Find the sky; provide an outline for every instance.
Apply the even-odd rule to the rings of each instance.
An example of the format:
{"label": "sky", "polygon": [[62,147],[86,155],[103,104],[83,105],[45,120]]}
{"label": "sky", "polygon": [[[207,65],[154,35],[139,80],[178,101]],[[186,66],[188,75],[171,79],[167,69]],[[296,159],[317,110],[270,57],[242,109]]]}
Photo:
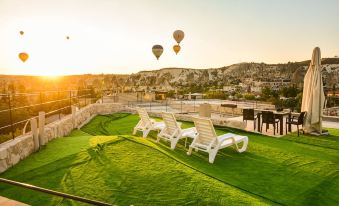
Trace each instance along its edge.
{"label": "sky", "polygon": [[[215,68],[243,62],[283,63],[310,59],[314,47],[319,46],[322,52],[322,57],[333,57],[339,54],[339,0],[177,0],[43,0],[0,0],[0,74],[62,75],[92,73],[107,73],[126,74],[135,73],[142,70],[151,70],[170,67],[191,68]],[[177,56],[172,48],[176,43],[172,36],[173,32],[178,29],[185,31],[185,39],[180,44],[181,50]],[[158,61],[152,54],[152,47],[155,43],[163,46],[164,52]],[[24,64],[18,57],[19,52],[25,52],[29,53],[29,58]],[[24,35],[20,35],[19,31],[25,31]]]}

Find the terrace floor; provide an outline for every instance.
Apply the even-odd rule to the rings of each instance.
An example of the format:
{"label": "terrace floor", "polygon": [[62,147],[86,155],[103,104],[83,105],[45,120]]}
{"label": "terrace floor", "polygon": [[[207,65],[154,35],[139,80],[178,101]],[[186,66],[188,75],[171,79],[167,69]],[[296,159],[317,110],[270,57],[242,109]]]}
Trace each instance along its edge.
{"label": "terrace floor", "polygon": [[[338,205],[339,199],[339,129],[330,129],[331,136],[319,137],[302,135],[298,138],[295,132],[278,139],[263,135],[226,128],[216,128],[218,134],[229,132],[237,133],[249,136],[249,146],[247,152],[239,154],[232,147],[219,151],[214,164],[208,163],[208,154],[195,152],[190,156],[186,155],[187,148],[181,142],[175,150],[170,150],[167,142],[155,143],[156,132],[152,132],[147,139],[140,138],[140,134],[132,137],[131,133],[139,118],[135,115],[120,113],[103,116],[97,116],[80,130],[74,130],[69,137],[56,139],[52,141],[38,152],[32,155],[4,173],[0,177],[6,178],[109,203],[120,205]],[[83,205],[76,202],[16,187],[0,184],[0,192],[2,196],[32,205]],[[182,127],[191,127],[192,123],[184,122]]]}

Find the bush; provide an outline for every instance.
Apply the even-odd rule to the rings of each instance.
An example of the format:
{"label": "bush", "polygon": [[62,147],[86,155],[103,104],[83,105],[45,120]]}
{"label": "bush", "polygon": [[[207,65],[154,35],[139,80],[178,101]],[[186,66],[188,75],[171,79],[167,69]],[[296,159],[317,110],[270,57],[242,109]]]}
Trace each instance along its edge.
{"label": "bush", "polygon": [[245,99],[248,100],[255,100],[255,95],[250,93],[245,93],[244,96]]}
{"label": "bush", "polygon": [[237,99],[240,99],[244,96],[240,93],[236,93],[235,96]]}

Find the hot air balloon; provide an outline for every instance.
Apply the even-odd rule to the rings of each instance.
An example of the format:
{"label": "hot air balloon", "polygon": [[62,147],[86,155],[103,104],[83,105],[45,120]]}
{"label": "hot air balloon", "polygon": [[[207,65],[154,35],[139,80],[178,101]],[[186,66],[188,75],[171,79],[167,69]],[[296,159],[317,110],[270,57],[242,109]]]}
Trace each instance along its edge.
{"label": "hot air balloon", "polygon": [[154,55],[155,55],[158,60],[160,56],[161,56],[163,52],[163,47],[160,45],[155,45],[152,47],[152,51]]}
{"label": "hot air balloon", "polygon": [[179,45],[175,45],[174,44],[173,49],[176,54],[180,51],[181,47]]}
{"label": "hot air balloon", "polygon": [[25,62],[29,57],[29,55],[27,53],[23,52],[18,55],[19,57],[22,61],[23,62]]}
{"label": "hot air balloon", "polygon": [[68,36],[66,36],[66,39],[69,40],[71,38]]}
{"label": "hot air balloon", "polygon": [[181,40],[182,41],[184,37],[184,32],[180,30],[176,30],[175,32],[174,30],[173,36],[177,43],[180,44]]}
{"label": "hot air balloon", "polygon": [[24,31],[20,31],[20,35],[24,35]]}

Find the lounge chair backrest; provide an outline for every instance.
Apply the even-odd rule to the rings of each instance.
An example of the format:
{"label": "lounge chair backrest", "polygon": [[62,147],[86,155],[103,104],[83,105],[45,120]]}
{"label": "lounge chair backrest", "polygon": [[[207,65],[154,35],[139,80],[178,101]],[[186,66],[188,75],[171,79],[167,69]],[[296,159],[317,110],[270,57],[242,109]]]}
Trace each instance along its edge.
{"label": "lounge chair backrest", "polygon": [[180,128],[177,123],[173,113],[171,113],[163,112],[162,115],[163,120],[166,126],[167,132],[170,133],[177,132],[178,128],[179,130]]}
{"label": "lounge chair backrest", "polygon": [[146,110],[147,109],[141,108],[139,108],[137,109],[139,116],[143,122],[145,124],[151,122],[150,118]]}
{"label": "lounge chair backrest", "polygon": [[217,140],[217,136],[212,122],[210,119],[204,118],[196,118],[194,117],[193,119],[198,135],[196,138],[196,143],[201,144],[207,146],[211,146],[215,144]]}

